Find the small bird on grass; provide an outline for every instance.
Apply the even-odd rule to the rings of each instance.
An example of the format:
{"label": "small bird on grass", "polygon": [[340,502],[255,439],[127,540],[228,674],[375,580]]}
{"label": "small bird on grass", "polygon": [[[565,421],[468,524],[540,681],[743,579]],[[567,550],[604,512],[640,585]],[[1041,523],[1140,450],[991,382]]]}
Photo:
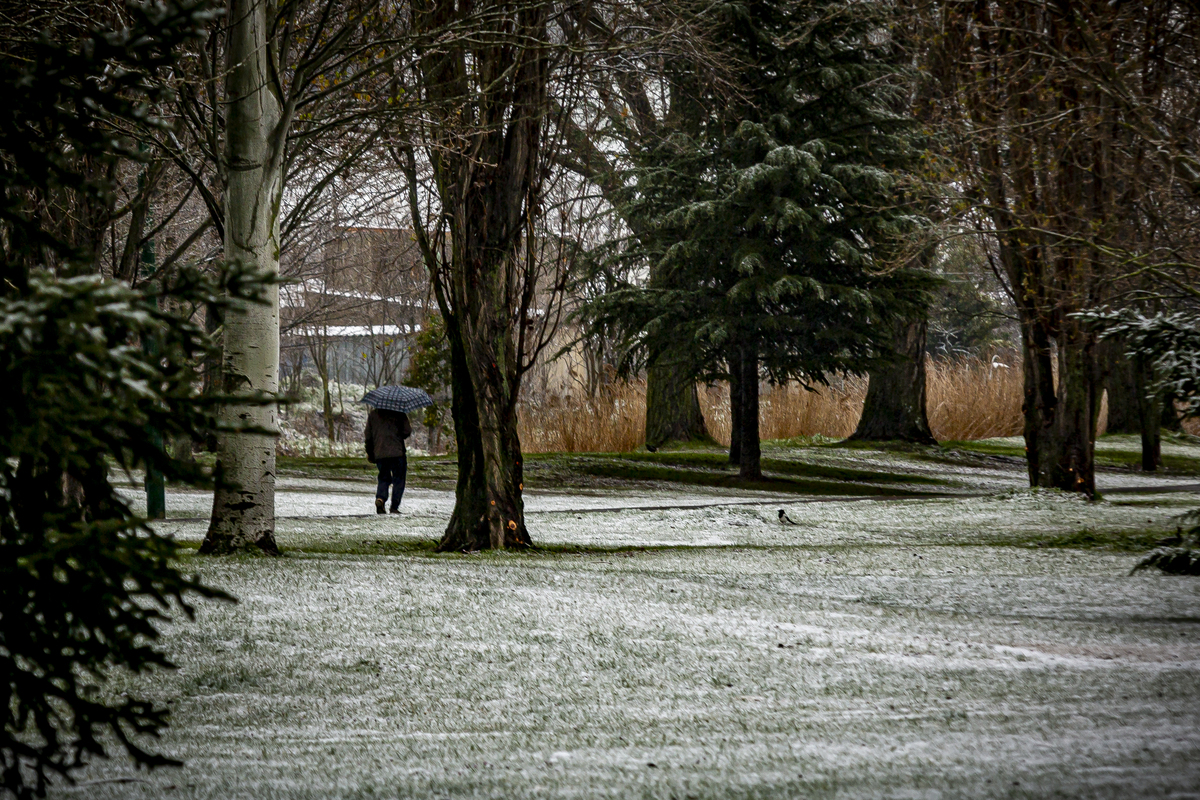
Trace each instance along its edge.
{"label": "small bird on grass", "polygon": [[778,516],[780,524],[785,525],[797,525],[798,523],[791,519],[783,509],[778,510]]}

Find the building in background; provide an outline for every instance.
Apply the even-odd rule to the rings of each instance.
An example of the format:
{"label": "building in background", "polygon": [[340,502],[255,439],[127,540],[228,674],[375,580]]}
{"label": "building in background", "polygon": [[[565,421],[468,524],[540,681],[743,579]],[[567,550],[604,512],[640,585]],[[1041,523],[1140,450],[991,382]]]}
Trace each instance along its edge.
{"label": "building in background", "polygon": [[298,381],[305,370],[315,373],[321,380],[374,386],[401,382],[408,363],[409,347],[427,317],[430,303],[429,286],[418,249],[410,231],[395,228],[340,227],[283,265],[284,275],[292,281],[281,289],[281,358],[284,368],[283,383]]}

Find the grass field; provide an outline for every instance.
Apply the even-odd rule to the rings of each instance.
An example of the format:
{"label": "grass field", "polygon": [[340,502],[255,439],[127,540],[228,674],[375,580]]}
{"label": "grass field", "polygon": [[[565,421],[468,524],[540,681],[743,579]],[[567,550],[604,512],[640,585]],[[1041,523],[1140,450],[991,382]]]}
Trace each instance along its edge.
{"label": "grass field", "polygon": [[[197,620],[171,625],[164,642],[180,669],[151,676],[121,677],[112,692],[134,688],[173,706],[174,724],[159,745],[187,766],[146,774],[117,762],[97,764],[54,798],[378,798],[1197,797],[1200,773],[1200,580],[1128,571],[1198,496],[1181,489],[1200,481],[1200,445],[1172,442],[1173,466],[1163,476],[1145,476],[1122,466],[1129,441],[1113,439],[1100,481],[1107,498],[1100,502],[1022,488],[1022,468],[1008,439],[911,451],[775,443],[766,449],[767,485],[731,483],[715,452],[691,451],[640,456],[544,456],[530,460],[529,525],[539,548],[527,553],[436,555],[431,550],[453,504],[445,460],[418,460],[401,516],[369,515],[370,476],[349,462],[298,460],[285,464],[278,535],[284,558],[185,559],[185,565],[239,598],[239,603],[204,602]],[[205,524],[190,517],[205,498],[176,492],[168,500],[177,519],[162,526],[186,544],[199,541]]]}

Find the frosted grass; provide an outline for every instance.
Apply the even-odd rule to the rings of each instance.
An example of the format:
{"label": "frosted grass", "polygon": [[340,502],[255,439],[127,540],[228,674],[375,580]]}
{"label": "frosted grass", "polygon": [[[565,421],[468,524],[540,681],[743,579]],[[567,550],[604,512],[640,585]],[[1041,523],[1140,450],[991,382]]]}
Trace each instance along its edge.
{"label": "frosted grass", "polygon": [[[1140,496],[1095,504],[1053,492],[1016,491],[995,497],[709,506],[731,498],[707,493],[646,493],[646,498],[692,508],[587,512],[570,504],[607,498],[546,495],[528,520],[539,543],[627,549],[460,556],[327,554],[319,551],[437,538],[444,524],[450,493],[414,489],[401,515],[280,520],[278,536],[285,558],[187,559],[186,566],[241,598],[239,604],[204,603],[197,623],[172,625],[165,640],[180,670],[116,684],[174,703],[174,724],[161,745],[188,765],[146,775],[117,762],[95,765],[76,789],[57,789],[52,796],[80,798],[636,798],[1194,796],[1200,777],[1200,579],[1127,574],[1137,556],[1104,551],[988,545],[1008,539],[1165,525],[1194,495]],[[161,529],[198,541],[203,523],[164,522]],[[313,503],[334,502],[315,484],[303,487]],[[799,524],[780,525],[779,507]]]}
{"label": "frosted grass", "polygon": [[[766,499],[695,492],[612,493],[602,496],[575,496],[564,493],[531,495],[527,498],[527,517],[536,542],[543,545],[598,547],[772,547],[930,544],[943,545],[1004,542],[1088,531],[1100,533],[1150,529],[1170,530],[1177,515],[1197,504],[1195,493],[1124,495],[1097,502],[1058,492],[1023,489],[987,497],[881,500],[841,498],[799,501],[791,497]],[[400,514],[379,516],[365,511],[373,495],[325,494],[315,490],[293,494],[303,506],[288,505],[292,493],[281,492],[278,504],[282,514],[299,508],[340,509],[357,516],[284,517],[277,521],[277,540],[283,548],[342,550],[372,543],[426,541],[440,538],[453,506],[452,492],[417,488],[406,493]],[[185,542],[201,542],[208,522],[167,520],[156,524],[158,530]],[[781,508],[796,525],[782,525],[777,514]],[[202,518],[208,513],[198,505],[195,514]],[[627,503],[622,510],[604,510]]]}

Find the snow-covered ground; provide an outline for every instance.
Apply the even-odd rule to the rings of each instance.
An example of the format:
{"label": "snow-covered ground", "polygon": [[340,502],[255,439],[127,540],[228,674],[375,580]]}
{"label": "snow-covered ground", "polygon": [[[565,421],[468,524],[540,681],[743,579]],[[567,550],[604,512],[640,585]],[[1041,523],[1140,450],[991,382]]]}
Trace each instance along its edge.
{"label": "snow-covered ground", "polygon": [[[282,480],[278,536],[285,558],[187,559],[186,565],[239,598],[239,603],[203,602],[197,621],[171,625],[165,643],[180,669],[126,682],[174,707],[174,722],[160,746],[187,766],[145,774],[118,763],[99,763],[55,798],[411,798],[1200,797],[1200,579],[1128,572],[1138,556],[1113,550],[1032,546],[1071,534],[1170,528],[1172,516],[1200,503],[1195,493],[1115,494],[1097,504],[1056,493],[1015,489],[988,496],[883,500],[775,498],[732,491],[656,491],[530,494],[528,524],[537,543],[562,546],[528,554],[429,555],[410,546],[439,536],[453,502],[449,491],[409,489],[401,515],[374,516],[368,483]],[[168,506],[179,517],[205,516],[204,497],[172,493]],[[206,525],[183,519],[161,523],[162,531],[197,542]],[[780,508],[796,525],[780,524]]]}

